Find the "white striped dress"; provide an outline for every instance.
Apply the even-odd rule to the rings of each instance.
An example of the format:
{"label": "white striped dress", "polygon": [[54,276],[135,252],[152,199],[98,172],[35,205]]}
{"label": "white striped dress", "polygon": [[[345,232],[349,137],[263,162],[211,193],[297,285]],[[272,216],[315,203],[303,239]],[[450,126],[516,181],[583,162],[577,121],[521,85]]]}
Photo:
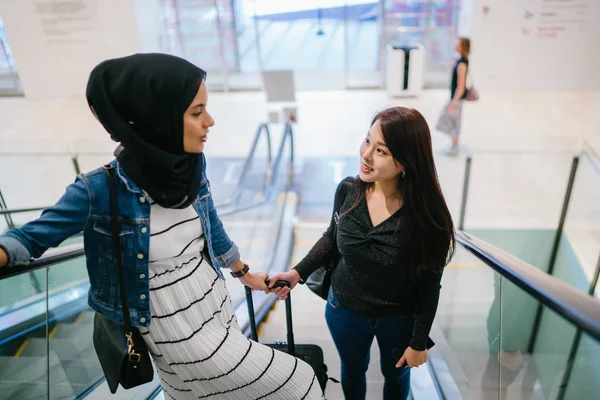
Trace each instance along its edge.
{"label": "white striped dress", "polygon": [[152,355],[167,399],[268,399],[313,400],[322,398],[322,392],[311,367],[303,361],[250,340],[244,336],[239,327],[227,288],[203,254],[205,240],[199,218],[193,207],[182,210],[168,209],[153,203],[151,210],[150,266],[149,270],[151,321],[149,328],[139,328]]}

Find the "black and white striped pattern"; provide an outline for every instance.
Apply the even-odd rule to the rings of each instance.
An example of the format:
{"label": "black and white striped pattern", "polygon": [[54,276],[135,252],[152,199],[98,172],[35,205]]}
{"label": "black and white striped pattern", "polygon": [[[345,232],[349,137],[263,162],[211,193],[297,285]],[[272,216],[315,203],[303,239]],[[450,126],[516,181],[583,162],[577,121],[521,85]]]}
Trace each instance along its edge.
{"label": "black and white striped pattern", "polygon": [[152,205],[151,212],[150,271],[150,301],[152,320],[149,329],[139,328],[152,354],[167,399],[266,399],[313,400],[322,398],[322,392],[311,368],[308,364],[288,355],[247,339],[240,330],[224,279],[220,279],[212,267],[202,254],[205,242],[200,222],[193,207],[183,210],[164,209],[158,205]]}

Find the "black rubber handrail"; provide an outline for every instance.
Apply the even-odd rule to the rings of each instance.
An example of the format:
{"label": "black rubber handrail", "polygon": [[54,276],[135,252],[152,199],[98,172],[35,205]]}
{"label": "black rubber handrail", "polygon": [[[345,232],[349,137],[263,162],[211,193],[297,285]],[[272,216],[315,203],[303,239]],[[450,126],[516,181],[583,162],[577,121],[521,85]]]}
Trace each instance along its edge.
{"label": "black rubber handrail", "polygon": [[266,135],[267,145],[267,169],[265,175],[265,187],[270,180],[272,172],[272,160],[271,137],[268,125],[265,123],[261,123],[258,128],[256,133],[249,153],[245,161],[235,189],[232,195],[225,201],[216,205],[218,207],[226,207],[237,202],[243,191],[242,187],[251,168],[259,141],[263,133]]}
{"label": "black rubber handrail", "polygon": [[48,207],[34,207],[30,208],[10,209],[0,209],[0,215],[9,215],[28,212],[40,211],[44,210],[50,206],[46,206]]}
{"label": "black rubber handrail", "polygon": [[585,293],[504,251],[473,236],[463,232],[457,232],[456,240],[463,247],[501,275],[519,287],[545,306],[551,309],[587,334],[600,342],[600,300]]}
{"label": "black rubber handrail", "polygon": [[276,190],[278,172],[284,157],[284,153],[286,145],[289,145],[290,153],[290,158],[288,164],[288,173],[286,186],[289,187],[293,184],[294,164],[294,144],[292,123],[288,122],[285,126],[279,148],[274,162],[270,179],[265,188],[262,199],[249,205],[239,206],[232,208],[218,211],[220,216],[224,216],[238,213],[244,211],[262,206],[271,200]]}
{"label": "black rubber handrail", "polygon": [[55,265],[64,262],[73,260],[81,257],[85,254],[84,251],[83,244],[79,243],[46,251],[40,258],[34,259],[33,258],[29,264],[9,267],[0,267],[0,280],[6,279],[15,276],[30,272],[49,266]]}

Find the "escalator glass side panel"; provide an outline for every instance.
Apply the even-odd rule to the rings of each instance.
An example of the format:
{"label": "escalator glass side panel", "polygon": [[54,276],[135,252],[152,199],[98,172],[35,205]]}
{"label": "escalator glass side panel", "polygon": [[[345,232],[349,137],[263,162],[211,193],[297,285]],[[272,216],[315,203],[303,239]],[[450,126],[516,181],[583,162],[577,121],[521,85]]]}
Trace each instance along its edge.
{"label": "escalator glass side panel", "polygon": [[[507,368],[502,380],[502,388],[509,393],[520,393],[524,399],[540,398],[547,399],[556,399],[559,391],[569,358],[569,353],[577,333],[576,327],[552,310],[543,306],[541,310],[541,317],[536,337],[535,346],[532,353],[528,353],[526,345],[522,349],[514,348],[507,348],[514,353],[509,352],[506,356],[507,364],[512,368]],[[518,322],[513,319],[519,319],[518,310],[511,309],[507,310],[516,314],[503,316],[513,323],[503,327],[502,337],[507,339],[508,345],[512,345],[511,341],[514,337],[514,332],[519,330],[513,324]],[[582,397],[585,398],[598,398],[598,392],[596,397]],[[522,358],[518,354],[522,352]]]}
{"label": "escalator glass side panel", "polygon": [[[559,399],[600,398],[599,372],[597,362],[600,357],[600,342],[579,331],[574,324],[540,302],[530,294],[507,279],[459,246],[456,256],[444,273],[438,311],[432,332],[432,336],[437,345],[430,351],[430,362],[442,390],[447,399],[477,398],[524,399]],[[446,389],[443,382],[449,382]]]}
{"label": "escalator glass side panel", "polygon": [[[0,280],[0,316],[1,316],[37,302],[44,300],[45,296],[44,294],[46,282],[46,269],[40,269],[22,275]],[[65,267],[59,271],[52,268],[48,272],[52,288],[48,292],[50,296],[72,288],[88,281],[84,257],[64,263]],[[81,237],[73,237],[62,243],[59,247],[62,247],[83,242]],[[0,330],[4,328],[0,326]]]}
{"label": "escalator glass side panel", "polygon": [[572,361],[572,368],[568,381],[566,379],[564,399],[595,399],[600,398],[600,343],[584,333],[581,337],[578,348],[577,348]]}
{"label": "escalator glass side panel", "polygon": [[[501,375],[492,373],[498,370],[498,362],[490,353],[496,339],[497,331],[501,321],[500,304],[502,293],[496,289],[500,280],[499,274],[459,247],[452,263],[447,266],[443,276],[439,304],[431,336],[436,344],[430,353],[431,366],[444,365],[444,369],[452,376],[459,392],[454,398],[484,398],[478,396],[489,395],[499,384]],[[440,386],[441,390],[447,398],[456,391]],[[437,376],[445,371],[436,371]]]}
{"label": "escalator glass side panel", "polygon": [[[600,161],[590,148],[589,152],[584,152],[580,158],[574,182],[557,257],[554,275],[587,293],[593,282],[600,255]],[[596,297],[600,298],[600,291],[596,290]]]}
{"label": "escalator glass side panel", "polygon": [[[48,340],[48,335],[52,328],[46,318],[46,297],[48,293],[46,285],[46,269],[41,269],[34,278],[28,274],[20,275],[0,281],[4,285],[11,285],[14,290],[7,294],[3,292],[11,286],[3,286],[0,296],[9,297],[11,302],[20,295],[23,300],[33,296],[39,298],[41,308],[35,322],[35,328],[26,336],[21,336],[16,339],[12,340],[0,347],[0,392],[4,398],[28,399],[39,398],[46,398],[48,394],[48,385],[62,381],[58,358],[53,354],[49,353]],[[73,394],[69,385],[62,385],[51,392],[52,396],[63,396],[67,398]],[[0,333],[4,336],[13,334],[1,326]],[[10,321],[5,320],[2,324],[10,325]],[[33,283],[32,279],[39,279],[39,282]]]}
{"label": "escalator glass side panel", "polygon": [[[87,294],[80,299],[78,308],[75,304],[70,306],[58,304],[48,310],[48,317],[57,321],[49,332],[48,349],[49,355],[58,359],[61,370],[62,384],[69,384],[75,396],[79,396],[104,377],[94,349],[92,340],[94,312],[87,305]],[[49,291],[59,291],[68,281],[75,281],[81,278],[87,281],[87,273],[84,257],[72,261],[54,265],[49,268],[49,279],[48,283]],[[51,385],[51,395],[55,389]]]}

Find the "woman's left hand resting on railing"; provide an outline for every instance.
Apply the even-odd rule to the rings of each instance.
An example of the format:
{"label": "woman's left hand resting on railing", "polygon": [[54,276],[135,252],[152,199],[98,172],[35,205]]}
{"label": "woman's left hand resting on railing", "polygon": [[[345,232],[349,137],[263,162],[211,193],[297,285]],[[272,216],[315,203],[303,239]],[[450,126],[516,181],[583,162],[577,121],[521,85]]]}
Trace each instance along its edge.
{"label": "woman's left hand resting on railing", "polygon": [[3,248],[0,248],[0,267],[3,267],[7,265],[8,263],[8,256],[6,252]]}

